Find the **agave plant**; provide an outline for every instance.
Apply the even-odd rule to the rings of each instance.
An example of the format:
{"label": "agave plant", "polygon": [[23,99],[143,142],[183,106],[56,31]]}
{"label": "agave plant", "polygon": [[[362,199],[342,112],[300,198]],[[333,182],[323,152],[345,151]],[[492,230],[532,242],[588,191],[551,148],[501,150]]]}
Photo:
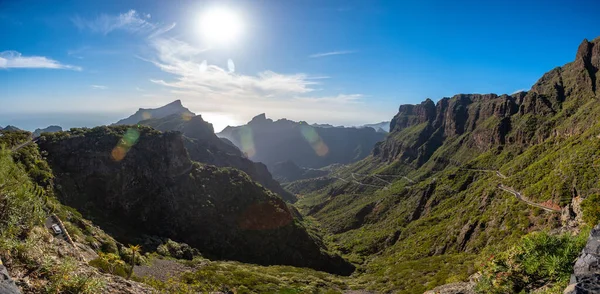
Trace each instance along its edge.
{"label": "agave plant", "polygon": [[140,245],[129,245],[129,249],[131,250],[132,254],[131,263],[131,267],[127,278],[130,279],[134,269],[136,253],[140,251],[141,247]]}

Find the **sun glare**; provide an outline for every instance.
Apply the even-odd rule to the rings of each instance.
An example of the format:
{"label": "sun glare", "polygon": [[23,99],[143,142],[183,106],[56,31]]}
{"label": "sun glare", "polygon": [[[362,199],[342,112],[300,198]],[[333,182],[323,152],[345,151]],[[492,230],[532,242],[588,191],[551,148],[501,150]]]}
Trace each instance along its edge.
{"label": "sun glare", "polygon": [[200,30],[202,35],[206,40],[208,42],[214,44],[229,44],[237,40],[240,36],[243,30],[243,25],[239,15],[235,12],[226,8],[221,7],[217,7],[209,10],[202,14],[200,21]]}

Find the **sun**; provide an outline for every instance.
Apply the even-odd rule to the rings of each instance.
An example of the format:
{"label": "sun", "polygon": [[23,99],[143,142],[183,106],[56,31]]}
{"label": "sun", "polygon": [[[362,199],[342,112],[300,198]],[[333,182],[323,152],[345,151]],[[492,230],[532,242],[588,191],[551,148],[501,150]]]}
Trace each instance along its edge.
{"label": "sun", "polygon": [[212,44],[219,44],[223,45],[232,43],[239,39],[243,30],[243,24],[241,19],[235,11],[222,7],[216,7],[208,10],[201,15],[199,22],[200,31],[203,37],[208,42]]}

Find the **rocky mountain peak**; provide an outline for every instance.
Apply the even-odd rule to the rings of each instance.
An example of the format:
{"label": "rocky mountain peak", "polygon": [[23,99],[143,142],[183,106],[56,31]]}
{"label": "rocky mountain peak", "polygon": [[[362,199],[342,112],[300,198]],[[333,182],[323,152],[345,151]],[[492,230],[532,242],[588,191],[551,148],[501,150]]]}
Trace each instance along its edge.
{"label": "rocky mountain peak", "polygon": [[248,124],[258,124],[268,122],[274,122],[270,119],[267,119],[265,113],[260,113],[262,114],[257,115],[254,117],[252,119]]}

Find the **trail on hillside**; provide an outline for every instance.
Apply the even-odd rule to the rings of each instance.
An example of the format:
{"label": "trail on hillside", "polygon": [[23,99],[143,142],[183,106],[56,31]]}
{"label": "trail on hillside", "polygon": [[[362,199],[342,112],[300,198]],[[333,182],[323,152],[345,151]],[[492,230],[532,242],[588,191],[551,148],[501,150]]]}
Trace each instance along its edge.
{"label": "trail on hillside", "polygon": [[[561,212],[560,209],[550,207],[530,201],[519,192],[514,189],[514,188],[506,186],[502,184],[498,184],[497,188],[506,192],[513,194],[518,200],[522,201],[531,206],[539,208],[549,212]],[[463,170],[467,170],[483,172],[492,172],[497,176],[503,179],[507,179],[507,176],[503,175],[499,170],[477,169],[469,169],[463,168]]]}

